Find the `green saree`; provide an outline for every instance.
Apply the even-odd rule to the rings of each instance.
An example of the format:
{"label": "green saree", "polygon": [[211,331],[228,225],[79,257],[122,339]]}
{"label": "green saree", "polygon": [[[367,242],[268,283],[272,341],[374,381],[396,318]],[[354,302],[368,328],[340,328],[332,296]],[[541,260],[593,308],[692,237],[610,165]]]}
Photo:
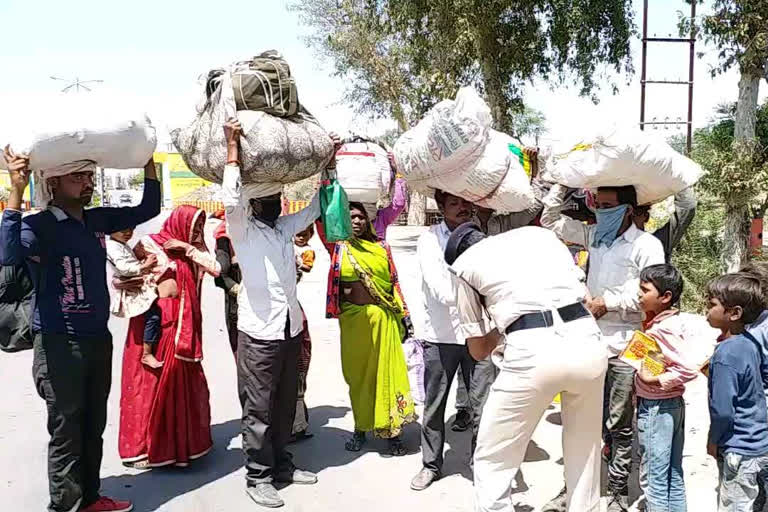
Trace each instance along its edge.
{"label": "green saree", "polygon": [[355,429],[359,431],[372,431],[376,437],[391,438],[400,435],[403,425],[417,420],[411,394],[404,354],[402,349],[404,305],[394,287],[389,255],[385,247],[379,243],[358,239],[343,243],[339,275],[341,283],[359,281],[368,289],[377,304],[361,306],[341,301],[339,319],[341,335],[341,353],[343,374],[348,385],[355,422]]}

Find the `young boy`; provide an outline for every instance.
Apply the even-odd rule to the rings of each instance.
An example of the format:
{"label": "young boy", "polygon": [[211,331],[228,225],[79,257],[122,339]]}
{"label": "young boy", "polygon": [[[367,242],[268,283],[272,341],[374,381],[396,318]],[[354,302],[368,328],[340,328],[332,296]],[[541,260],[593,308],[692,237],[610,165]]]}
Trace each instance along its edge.
{"label": "young boy", "polygon": [[657,342],[663,355],[665,367],[663,374],[654,375],[643,365],[635,378],[635,389],[637,397],[637,417],[640,458],[640,484],[645,496],[648,511],[686,511],[686,501],[682,462],[684,439],[685,404],[683,398],[686,383],[697,377],[697,368],[687,353],[679,311],[674,308],[681,296],[683,288],[683,278],[674,266],[667,264],[658,264],[646,267],[640,274],[639,304],[646,317],[644,324],[645,333]]}
{"label": "young boy", "polygon": [[158,342],[160,333],[161,315],[156,300],[157,296],[156,285],[151,274],[157,260],[155,255],[150,255],[141,263],[127,243],[133,236],[133,227],[110,234],[107,244],[107,259],[113,266],[115,270],[115,278],[127,284],[132,281],[134,285],[129,288],[117,290],[112,300],[112,312],[115,316],[130,318],[143,314],[145,315],[144,337],[142,363],[151,368],[158,369],[164,364],[154,356],[154,347]]}
{"label": "young boy", "polygon": [[315,260],[315,252],[309,246],[309,241],[314,234],[314,226],[310,225],[305,230],[300,232],[294,236],[294,246],[297,265],[297,281],[299,281],[304,273],[308,273],[312,270]]}
{"label": "young boy", "polygon": [[707,452],[717,459],[720,470],[719,481],[719,512],[732,512],[751,511],[758,493],[758,479],[768,468],[768,418],[763,381],[767,372],[763,369],[761,348],[756,340],[744,327],[756,320],[765,307],[760,281],[756,276],[745,273],[723,275],[711,282],[708,289],[709,305],[707,320],[712,327],[720,329],[722,334],[710,362],[709,377],[709,405],[711,422]]}

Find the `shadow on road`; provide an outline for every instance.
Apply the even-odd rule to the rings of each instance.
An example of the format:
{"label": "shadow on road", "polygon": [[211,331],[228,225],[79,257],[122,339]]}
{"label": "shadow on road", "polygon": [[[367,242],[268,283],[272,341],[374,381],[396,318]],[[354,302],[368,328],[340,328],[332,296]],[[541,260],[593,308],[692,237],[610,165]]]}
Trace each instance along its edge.
{"label": "shadow on road", "polygon": [[[388,456],[388,446],[386,441],[381,439],[373,439],[371,434],[367,433],[367,441],[360,452],[350,452],[345,449],[344,445],[352,433],[347,430],[327,425],[330,419],[341,418],[347,415],[350,410],[347,406],[319,406],[309,409],[310,430],[314,435],[312,439],[291,445],[288,450],[294,454],[294,460],[297,466],[314,472],[319,473],[328,468],[343,466],[357,459],[368,452],[379,452],[384,456]],[[404,427],[402,436],[403,442],[410,453],[417,452],[420,441],[420,424],[412,424]]]}
{"label": "shadow on road", "polygon": [[[243,456],[241,448],[228,449],[229,442],[240,433],[240,419],[235,419],[222,424],[213,425],[211,429],[214,447],[210,454],[197,461],[193,461],[188,468],[157,468],[137,474],[127,474],[109,477],[102,480],[102,491],[104,495],[130,496],[137,510],[155,510],[169,501],[228,475],[243,467]],[[129,493],[124,490],[132,489]]]}

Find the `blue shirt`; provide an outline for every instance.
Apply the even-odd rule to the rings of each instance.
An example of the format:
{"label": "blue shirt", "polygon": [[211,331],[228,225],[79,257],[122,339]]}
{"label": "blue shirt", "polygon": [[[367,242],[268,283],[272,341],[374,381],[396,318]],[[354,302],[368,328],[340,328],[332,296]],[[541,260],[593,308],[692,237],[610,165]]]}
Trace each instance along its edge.
{"label": "blue shirt", "polygon": [[28,264],[35,287],[36,296],[33,329],[44,334],[60,334],[76,337],[104,337],[108,335],[107,323],[109,318],[110,302],[106,279],[106,252],[105,235],[138,225],[158,215],[161,203],[160,184],[157,180],[146,179],[142,203],[136,207],[114,208],[96,208],[85,210],[83,222],[70,217],[62,210],[53,206],[42,212],[22,219],[21,212],[5,209],[0,227],[0,265]]}
{"label": "blue shirt", "polygon": [[734,453],[752,457],[768,454],[768,416],[761,372],[762,353],[759,344],[751,334],[745,332],[722,341],[716,347],[710,363],[709,398],[710,420],[709,442],[715,444],[726,453]]}

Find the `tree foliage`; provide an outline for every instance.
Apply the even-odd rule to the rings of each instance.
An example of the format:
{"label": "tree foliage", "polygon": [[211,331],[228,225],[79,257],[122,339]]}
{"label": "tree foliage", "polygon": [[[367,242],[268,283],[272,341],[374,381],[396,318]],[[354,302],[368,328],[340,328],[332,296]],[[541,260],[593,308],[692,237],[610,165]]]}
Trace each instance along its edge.
{"label": "tree foliage", "polygon": [[[718,49],[719,63],[711,69],[713,76],[725,72],[737,65],[740,72],[761,76],[765,75],[768,58],[768,0],[714,0],[711,14],[702,16],[697,20],[682,18],[681,32],[688,34],[693,23],[698,28],[706,41]],[[695,0],[702,4],[704,0]]]}
{"label": "tree foliage", "polygon": [[416,48],[414,65],[416,74],[425,75],[430,70],[472,82],[486,94],[497,129],[510,132],[510,115],[522,110],[523,87],[534,79],[569,81],[576,84],[583,95],[593,94],[600,82],[611,82],[611,72],[633,72],[629,40],[635,32],[634,13],[631,0],[383,0],[381,10],[389,15],[396,34],[401,34]]}

